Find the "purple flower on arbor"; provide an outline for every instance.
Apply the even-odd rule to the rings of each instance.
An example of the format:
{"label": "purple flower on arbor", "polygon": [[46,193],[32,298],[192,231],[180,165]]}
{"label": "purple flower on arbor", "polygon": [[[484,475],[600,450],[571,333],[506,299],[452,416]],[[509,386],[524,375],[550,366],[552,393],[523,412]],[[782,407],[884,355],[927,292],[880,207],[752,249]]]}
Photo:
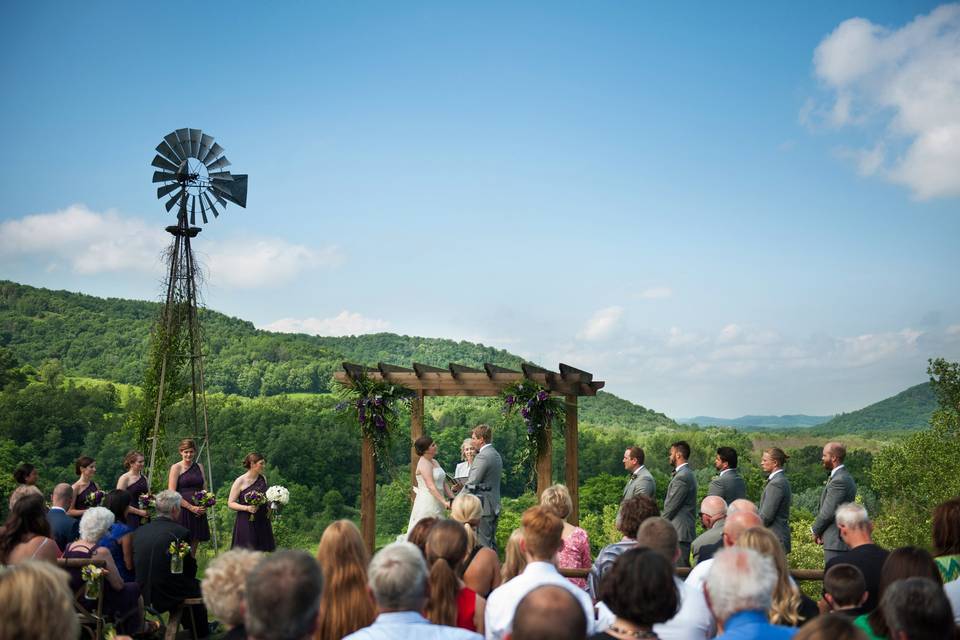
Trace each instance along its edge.
{"label": "purple flower on arbor", "polygon": [[377,428],[383,430],[386,428],[386,423],[384,419],[381,415],[376,415],[374,419],[374,423]]}
{"label": "purple flower on arbor", "polygon": [[533,432],[533,428],[532,424],[528,424],[527,428],[527,432],[528,434],[532,434]]}
{"label": "purple flower on arbor", "polygon": [[365,423],[366,421],[366,413],[365,409],[362,405],[358,410],[358,419],[361,424]]}
{"label": "purple flower on arbor", "polygon": [[520,412],[522,417],[525,419],[529,417],[529,411],[527,407],[523,407]]}
{"label": "purple flower on arbor", "polygon": [[378,396],[380,395],[374,397],[373,404],[376,406],[381,406],[383,402],[382,396]]}
{"label": "purple flower on arbor", "polygon": [[515,403],[516,399],[513,395],[508,395],[505,399],[505,403],[510,406],[511,406]]}
{"label": "purple flower on arbor", "polygon": [[538,401],[542,402],[546,400],[548,398],[549,394],[545,391],[541,391],[539,392],[538,392],[536,397]]}

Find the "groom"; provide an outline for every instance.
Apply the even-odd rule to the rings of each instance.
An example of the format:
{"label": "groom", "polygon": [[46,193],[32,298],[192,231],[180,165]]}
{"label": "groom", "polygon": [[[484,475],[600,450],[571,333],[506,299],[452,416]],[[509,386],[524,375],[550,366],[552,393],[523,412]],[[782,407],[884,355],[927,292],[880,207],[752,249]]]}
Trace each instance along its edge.
{"label": "groom", "polygon": [[496,551],[496,531],[500,510],[500,487],[502,468],[501,457],[491,444],[492,436],[492,429],[483,423],[473,428],[471,441],[477,452],[469,472],[466,489],[480,498],[482,505],[482,515],[478,529],[478,539],[481,544]]}

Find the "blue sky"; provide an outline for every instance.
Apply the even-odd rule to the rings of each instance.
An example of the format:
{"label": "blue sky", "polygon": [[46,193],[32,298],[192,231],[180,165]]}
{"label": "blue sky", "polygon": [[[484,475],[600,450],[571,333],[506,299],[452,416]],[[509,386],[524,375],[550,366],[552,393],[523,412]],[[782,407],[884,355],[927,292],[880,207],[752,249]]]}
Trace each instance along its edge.
{"label": "blue sky", "polygon": [[859,408],[924,380],[927,357],[960,358],[960,253],[960,6],[920,2],[686,4],[597,3],[238,3],[229,9],[202,3],[50,3],[6,6],[0,32],[0,129],[7,151],[0,160],[0,278],[105,296],[157,299],[166,214],[150,183],[153,149],[164,135],[180,127],[202,128],[225,146],[234,172],[251,175],[247,210],[233,207],[203,231],[194,247],[208,268],[207,305],[265,328],[333,334],[379,331],[470,340],[501,347],[552,367],[561,361],[593,371],[614,393],[676,417],[754,413],[831,413]]}

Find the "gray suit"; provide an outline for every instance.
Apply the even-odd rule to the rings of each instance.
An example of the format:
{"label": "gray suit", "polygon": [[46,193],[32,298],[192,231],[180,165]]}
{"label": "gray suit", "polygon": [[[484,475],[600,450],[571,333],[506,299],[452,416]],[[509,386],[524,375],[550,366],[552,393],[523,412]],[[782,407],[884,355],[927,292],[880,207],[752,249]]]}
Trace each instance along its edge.
{"label": "gray suit", "polygon": [[640,466],[631,476],[624,489],[623,494],[622,502],[638,495],[645,495],[656,501],[656,487],[655,480],[650,472],[645,466]]}
{"label": "gray suit", "polygon": [[839,467],[832,475],[821,492],[818,513],[812,527],[813,533],[822,539],[825,555],[825,561],[841,552],[850,549],[841,538],[835,520],[836,509],[842,504],[855,501],[857,490],[855,482],[845,467]]}
{"label": "gray suit", "polygon": [[711,480],[708,490],[707,496],[720,496],[728,505],[735,500],[746,497],[746,488],[745,483],[737,468],[731,468]]}
{"label": "gray suit", "polygon": [[479,543],[496,551],[496,529],[501,507],[500,496],[500,487],[502,471],[502,459],[498,452],[490,445],[484,445],[474,458],[467,481],[467,490],[475,494],[480,498],[482,505],[482,514],[477,534]]}
{"label": "gray suit", "polygon": [[781,471],[768,480],[762,494],[759,506],[759,514],[765,527],[771,530],[779,538],[786,554],[791,551],[791,535],[789,517],[792,498],[791,486],[785,472]]}
{"label": "gray suit", "polygon": [[678,562],[678,566],[689,566],[689,555],[691,542],[696,536],[695,531],[697,492],[697,483],[692,470],[689,465],[685,465],[675,472],[668,486],[661,515],[672,523],[677,531],[681,557]]}
{"label": "gray suit", "polygon": [[695,539],[692,543],[691,547],[693,558],[697,564],[712,558],[715,553],[723,547],[723,529],[725,522],[725,516],[713,524],[711,528],[707,530]]}

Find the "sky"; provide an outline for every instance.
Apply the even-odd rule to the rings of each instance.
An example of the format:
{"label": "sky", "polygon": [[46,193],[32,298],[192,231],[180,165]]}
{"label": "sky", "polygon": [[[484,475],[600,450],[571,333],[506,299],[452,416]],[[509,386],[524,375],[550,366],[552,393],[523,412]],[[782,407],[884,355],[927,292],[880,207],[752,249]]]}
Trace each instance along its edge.
{"label": "sky", "polygon": [[960,358],[960,5],[919,2],[700,3],[556,2],[328,2],[138,3],[8,2],[0,22],[0,134],[7,150],[0,158],[0,279],[100,296],[156,300],[163,296],[160,254],[171,239],[162,229],[176,221],[156,198],[150,163],[163,136],[180,127],[202,128],[225,148],[234,172],[250,175],[247,209],[230,205],[193,243],[206,274],[205,305],[270,330],[341,336],[382,331],[471,341],[502,348],[555,370],[560,361],[592,372],[608,391],[674,417],[801,413],[823,415],[854,410],[924,381],[927,357]]}

